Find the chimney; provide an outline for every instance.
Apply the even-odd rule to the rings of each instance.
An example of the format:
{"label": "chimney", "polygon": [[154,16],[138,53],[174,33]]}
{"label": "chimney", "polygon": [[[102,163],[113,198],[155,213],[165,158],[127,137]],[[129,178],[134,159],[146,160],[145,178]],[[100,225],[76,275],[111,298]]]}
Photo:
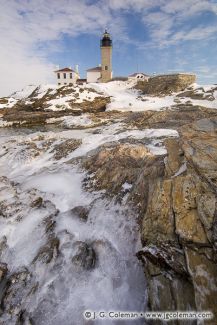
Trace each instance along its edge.
{"label": "chimney", "polygon": [[76,63],[75,67],[75,71],[78,75],[79,74],[78,65]]}

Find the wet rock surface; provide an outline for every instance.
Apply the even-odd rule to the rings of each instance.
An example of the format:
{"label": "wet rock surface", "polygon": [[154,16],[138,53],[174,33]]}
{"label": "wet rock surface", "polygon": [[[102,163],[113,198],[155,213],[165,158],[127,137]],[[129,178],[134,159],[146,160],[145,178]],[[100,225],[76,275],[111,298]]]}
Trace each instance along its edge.
{"label": "wet rock surface", "polygon": [[76,217],[80,220],[84,222],[86,222],[88,218],[89,212],[89,207],[81,206],[77,206],[70,210],[71,215]]}
{"label": "wet rock surface", "polygon": [[68,139],[59,144],[55,145],[56,146],[50,151],[54,153],[54,157],[57,161],[58,160],[62,158],[65,158],[68,154],[72,152],[76,149],[81,145],[81,140],[73,139]]}
{"label": "wet rock surface", "polygon": [[76,252],[72,259],[72,263],[77,267],[79,267],[85,270],[89,270],[94,268],[96,261],[96,255],[94,249],[89,245],[85,243],[81,242],[76,242],[74,245],[75,252]]}

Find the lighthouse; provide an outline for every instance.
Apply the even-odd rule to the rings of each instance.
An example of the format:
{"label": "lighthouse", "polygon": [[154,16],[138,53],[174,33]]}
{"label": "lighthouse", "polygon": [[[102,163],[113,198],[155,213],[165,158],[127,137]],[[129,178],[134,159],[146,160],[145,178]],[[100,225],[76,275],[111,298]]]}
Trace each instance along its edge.
{"label": "lighthouse", "polygon": [[109,34],[106,29],[100,42],[101,54],[101,82],[106,82],[112,79],[112,40],[110,34]]}

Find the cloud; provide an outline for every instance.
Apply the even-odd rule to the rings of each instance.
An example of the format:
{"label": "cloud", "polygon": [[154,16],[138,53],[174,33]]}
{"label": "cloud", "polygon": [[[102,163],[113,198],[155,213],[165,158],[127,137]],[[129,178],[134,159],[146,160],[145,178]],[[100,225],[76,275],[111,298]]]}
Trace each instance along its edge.
{"label": "cloud", "polygon": [[111,12],[108,6],[102,7],[99,3],[89,4],[83,0],[57,0],[48,1],[44,0],[31,1],[27,0],[12,0],[1,3],[0,22],[1,41],[0,64],[0,96],[7,95],[11,92],[30,83],[38,83],[52,80],[52,73],[53,65],[48,58],[52,47],[49,45],[56,41],[57,47],[64,34],[74,37],[83,33],[94,34],[101,32],[107,25],[115,33],[119,32],[124,35],[124,22],[122,17],[115,17]]}
{"label": "cloud", "polygon": [[210,13],[217,16],[217,4],[207,0],[171,0],[167,1],[167,0],[160,3],[158,8],[154,7],[152,9],[157,11],[148,12],[150,11],[144,11],[143,19],[143,23],[148,26],[150,34],[151,41],[151,45],[159,46],[159,47],[171,45],[179,43],[180,41],[199,40],[210,38],[216,36],[216,20],[214,24],[210,26],[208,21],[208,26],[196,26],[198,27],[191,26],[192,17],[196,17],[205,13]]}
{"label": "cloud", "polygon": [[[105,27],[109,28],[112,34],[127,46],[132,46],[141,50],[151,49],[152,47],[161,48],[186,42],[210,40],[216,38],[216,21],[211,22],[207,21],[194,26],[191,19],[206,13],[217,16],[217,2],[210,0],[96,0],[54,0],[50,1],[44,0],[1,0],[0,22],[1,43],[0,60],[0,96],[8,94],[13,91],[30,83],[38,83],[52,80],[53,63],[49,59],[54,52],[61,51],[59,44],[66,34],[73,38],[83,34],[99,35]],[[142,29],[133,31],[134,35],[132,35],[130,15],[134,15],[138,21],[143,24],[145,32],[150,36],[142,41],[136,36],[143,33]]]}

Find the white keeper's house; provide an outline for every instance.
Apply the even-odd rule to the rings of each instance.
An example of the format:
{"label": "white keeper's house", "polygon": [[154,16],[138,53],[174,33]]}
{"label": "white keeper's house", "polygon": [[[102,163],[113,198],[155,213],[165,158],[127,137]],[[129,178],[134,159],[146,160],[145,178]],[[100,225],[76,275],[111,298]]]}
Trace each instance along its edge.
{"label": "white keeper's house", "polygon": [[92,68],[91,68],[86,71],[87,73],[87,82],[90,83],[100,82],[101,77],[101,73],[102,69],[100,65],[99,66]]}
{"label": "white keeper's house", "polygon": [[58,70],[55,71],[57,79],[57,82],[59,86],[70,85],[70,84],[72,85],[76,84],[77,80],[80,78],[78,70],[78,66],[77,65],[74,71],[71,67],[68,67]]}
{"label": "white keeper's house", "polygon": [[78,70],[78,66],[76,66],[75,71],[69,67],[54,71],[56,75],[57,79],[57,85],[61,86],[73,84],[82,84],[86,82],[89,83],[106,82],[111,80],[113,75],[112,68],[112,40],[110,34],[105,30],[100,41],[101,59],[101,64],[92,68],[88,69],[86,72],[86,79],[80,79]]}
{"label": "white keeper's house", "polygon": [[139,81],[148,81],[148,80],[150,76],[141,72],[137,72],[135,73],[134,73],[128,76],[128,80]]}

